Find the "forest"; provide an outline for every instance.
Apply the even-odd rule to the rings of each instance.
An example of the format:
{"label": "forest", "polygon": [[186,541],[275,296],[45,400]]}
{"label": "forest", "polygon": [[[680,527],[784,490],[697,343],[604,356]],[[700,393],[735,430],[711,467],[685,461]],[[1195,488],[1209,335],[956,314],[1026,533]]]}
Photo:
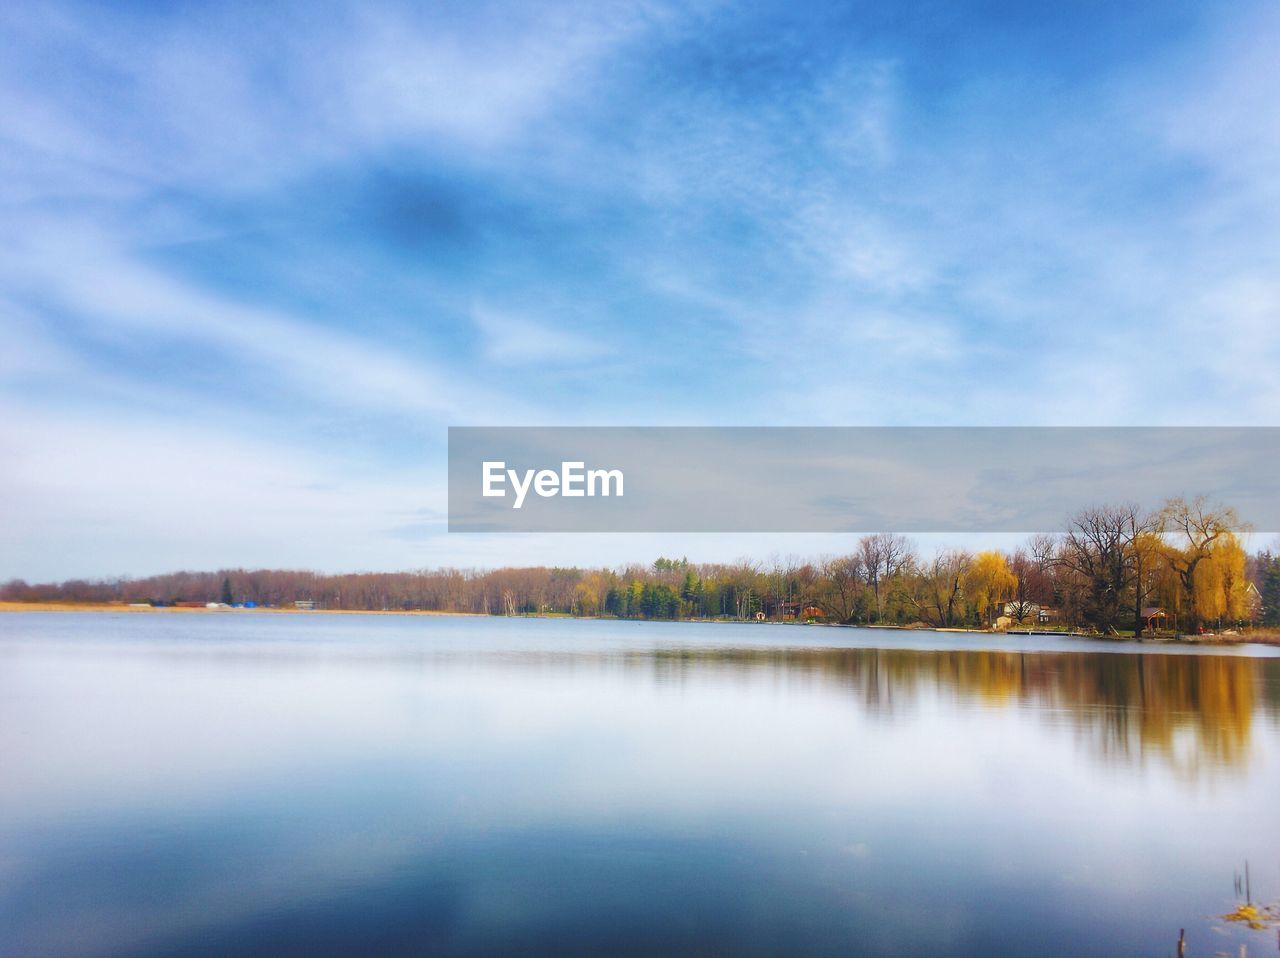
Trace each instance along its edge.
{"label": "forest", "polygon": [[910,538],[889,532],[858,537],[849,553],[805,559],[793,556],[710,564],[670,558],[612,568],[531,567],[324,574],[311,571],[226,569],[118,579],[37,584],[16,580],[0,585],[0,600],[19,602],[202,604],[211,602],[262,607],[294,607],[297,602],[327,610],[430,611],[504,615],[552,614],[651,619],[751,619],[983,628],[1053,627],[1109,634],[1210,630],[1280,625],[1280,550],[1245,551],[1246,528],[1230,507],[1211,505],[1203,498],[1171,500],[1152,513],[1130,505],[1093,506],[1071,516],[1063,533],[1034,535],[1010,552],[945,548],[923,556]]}

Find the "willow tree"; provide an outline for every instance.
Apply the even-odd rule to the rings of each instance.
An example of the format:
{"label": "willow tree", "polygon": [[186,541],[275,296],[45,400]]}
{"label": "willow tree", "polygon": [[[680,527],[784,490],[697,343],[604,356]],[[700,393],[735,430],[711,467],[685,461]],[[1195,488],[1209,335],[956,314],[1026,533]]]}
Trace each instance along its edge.
{"label": "willow tree", "polygon": [[1135,533],[1131,544],[1132,560],[1134,571],[1134,637],[1141,637],[1147,626],[1147,620],[1143,613],[1150,597],[1158,588],[1163,552],[1163,543],[1157,531],[1158,527],[1158,517],[1151,516],[1140,519],[1135,527]]}
{"label": "willow tree", "polygon": [[963,590],[966,598],[984,624],[989,624],[991,620],[990,610],[994,607],[1000,607],[1014,596],[1019,580],[1011,569],[1004,555],[996,551],[982,551],[975,556],[963,575]]}
{"label": "willow tree", "polygon": [[1246,528],[1233,509],[1223,506],[1211,506],[1202,495],[1189,501],[1179,497],[1166,502],[1159,514],[1159,527],[1164,539],[1164,560],[1180,581],[1182,595],[1187,599],[1189,624],[1193,628],[1201,625],[1206,618],[1200,602],[1204,599],[1203,589],[1197,589],[1197,576],[1201,569],[1213,556],[1215,548],[1220,548]]}
{"label": "willow tree", "polygon": [[1200,563],[1195,576],[1195,605],[1204,620],[1212,619],[1238,621],[1247,617],[1247,600],[1246,553],[1238,537],[1230,532],[1215,541],[1207,557]]}

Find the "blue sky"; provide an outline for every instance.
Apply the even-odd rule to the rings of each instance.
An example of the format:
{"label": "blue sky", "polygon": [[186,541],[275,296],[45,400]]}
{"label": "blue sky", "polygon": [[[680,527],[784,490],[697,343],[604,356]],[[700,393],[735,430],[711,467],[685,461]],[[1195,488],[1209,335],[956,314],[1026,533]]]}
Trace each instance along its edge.
{"label": "blue sky", "polygon": [[180,567],[284,565],[332,569],[647,560],[664,551],[704,558],[841,549],[840,537],[461,537],[443,532],[447,425],[1276,424],[1280,407],[1280,9],[1273,3],[595,4],[8,4],[0,17],[0,443],[0,577],[142,574]]}

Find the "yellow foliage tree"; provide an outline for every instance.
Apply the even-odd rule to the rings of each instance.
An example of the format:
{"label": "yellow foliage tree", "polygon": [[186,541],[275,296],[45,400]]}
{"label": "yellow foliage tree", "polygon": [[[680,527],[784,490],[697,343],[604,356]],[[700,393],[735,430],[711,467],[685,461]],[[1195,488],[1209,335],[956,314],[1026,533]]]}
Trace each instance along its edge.
{"label": "yellow foliage tree", "polygon": [[977,554],[963,575],[963,586],[965,597],[983,621],[990,621],[992,608],[999,608],[1014,595],[1018,584],[1017,577],[1010,568],[1004,555],[995,551],[985,551]]}
{"label": "yellow foliage tree", "polygon": [[[1182,597],[1188,600],[1188,626],[1194,628],[1207,618],[1215,618],[1222,613],[1214,611],[1225,607],[1222,597],[1214,598],[1213,579],[1202,567],[1212,563],[1213,555],[1226,544],[1237,541],[1237,533],[1246,528],[1232,508],[1211,506],[1203,496],[1189,501],[1181,498],[1170,499],[1160,512],[1159,523],[1168,543],[1164,559],[1180,579]],[[1209,600],[1210,606],[1201,606],[1202,597]],[[1209,584],[1201,586],[1201,579]]]}
{"label": "yellow foliage tree", "polygon": [[575,593],[576,614],[590,616],[599,615],[603,608],[604,599],[610,585],[608,577],[604,572],[596,571],[587,574],[576,584]]}
{"label": "yellow foliage tree", "polygon": [[1204,620],[1239,620],[1246,617],[1247,587],[1245,551],[1237,536],[1227,533],[1214,542],[1212,548],[1196,569],[1194,582],[1195,594],[1195,606]]}

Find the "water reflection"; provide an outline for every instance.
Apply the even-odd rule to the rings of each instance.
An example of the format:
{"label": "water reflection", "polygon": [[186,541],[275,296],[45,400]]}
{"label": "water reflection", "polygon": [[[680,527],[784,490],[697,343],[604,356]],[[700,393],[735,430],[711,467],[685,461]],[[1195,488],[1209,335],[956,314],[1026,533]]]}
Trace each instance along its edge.
{"label": "water reflection", "polygon": [[1040,717],[1068,716],[1096,755],[1111,762],[1140,762],[1145,757],[1159,757],[1187,777],[1208,770],[1238,766],[1247,761],[1256,707],[1273,721],[1280,715],[1280,662],[1259,658],[1100,653],[920,652],[888,649],[679,649],[630,658],[632,667],[651,667],[658,681],[679,681],[688,671],[716,665],[732,669],[773,669],[820,677],[845,689],[869,714],[911,712],[923,693],[943,694],[991,708],[1032,708]]}
{"label": "water reflection", "polygon": [[605,670],[619,663],[625,672],[646,674],[660,685],[678,687],[695,678],[769,675],[792,682],[812,682],[835,688],[869,716],[908,717],[923,703],[946,695],[959,707],[1019,709],[1047,723],[1070,721],[1093,756],[1108,763],[1137,765],[1150,758],[1160,759],[1185,778],[1240,767],[1249,759],[1255,711],[1274,723],[1280,719],[1280,660],[1232,656],[906,650],[902,649],[714,648],[662,648],[646,652],[554,654],[524,653],[507,659],[513,665],[559,668],[592,665]]}
{"label": "water reflection", "polygon": [[[1194,955],[1242,942],[1249,929],[1215,930],[1208,918],[1231,910],[1231,862],[1280,860],[1274,796],[1280,792],[1280,660],[1223,656],[1089,652],[770,647],[756,636],[845,636],[850,632],[573,625],[557,633],[539,623],[270,621],[201,619],[189,625],[157,617],[127,628],[154,632],[131,641],[71,635],[95,619],[50,620],[47,634],[0,644],[0,954],[35,956],[565,954],[920,955],[1167,954],[1184,926]],[[1254,894],[1272,901],[1280,890],[1273,871],[1254,871]]]}

